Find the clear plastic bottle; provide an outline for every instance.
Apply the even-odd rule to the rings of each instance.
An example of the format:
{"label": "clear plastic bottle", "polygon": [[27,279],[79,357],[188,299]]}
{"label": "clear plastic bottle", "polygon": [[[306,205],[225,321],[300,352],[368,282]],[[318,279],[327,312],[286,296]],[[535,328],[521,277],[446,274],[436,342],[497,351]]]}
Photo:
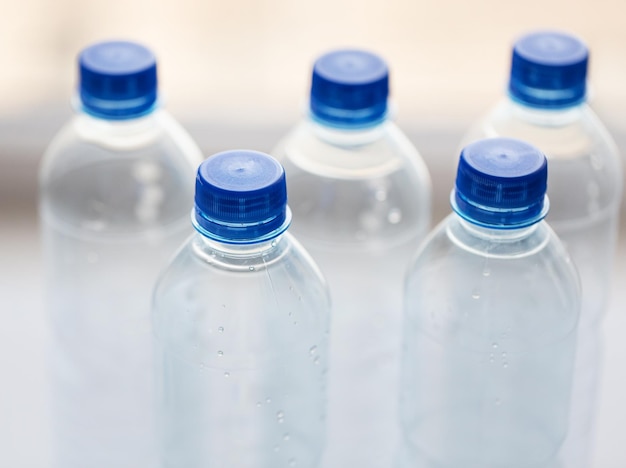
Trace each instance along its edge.
{"label": "clear plastic bottle", "polygon": [[601,322],[607,306],[619,224],[619,208],[622,190],[622,167],[616,145],[601,122],[586,102],[586,86],[588,49],[580,39],[565,33],[550,31],[540,31],[523,36],[514,45],[508,96],[485,116],[464,138],[465,143],[487,137],[506,136],[520,138],[533,144],[544,152],[550,163],[548,190],[552,208],[547,219],[572,256],[581,276],[583,301],[570,430],[560,458],[565,468],[583,468],[589,466],[602,356]]}
{"label": "clear plastic bottle", "polygon": [[331,334],[331,361],[329,373],[329,442],[323,466],[335,468],[352,466],[377,468],[391,465],[397,434],[397,387],[401,334],[401,298],[403,277],[410,255],[429,228],[431,209],[431,189],[428,171],[416,149],[388,117],[388,70],[384,60],[370,53],[356,50],[339,50],[322,56],[314,63],[310,101],[310,113],[278,144],[273,153],[285,167],[290,193],[290,205],[294,214],[293,231],[320,266],[329,283],[333,306],[333,328]]}
{"label": "clear plastic bottle", "polygon": [[202,159],[198,148],[180,126],[158,106],[155,56],[144,47],[130,42],[105,42],[86,48],[79,56],[80,80],[76,114],[53,140],[44,156],[40,172],[40,215],[46,277],[47,305],[51,328],[50,361],[52,419],[54,443],[54,466],[66,468],[155,467],[154,415],[151,396],[153,381],[151,354],[152,348],[149,317],[151,292],[159,272],[180,244],[191,232],[188,223],[195,169]]}
{"label": "clear plastic bottle", "polygon": [[549,206],[545,197],[547,169],[545,156],[532,146],[514,139],[488,139],[468,145],[461,153],[455,188],[450,199],[454,212],[442,221],[420,248],[407,275],[405,287],[405,333],[400,406],[404,440],[402,458],[405,466],[431,468],[507,468],[552,467],[558,450],[567,433],[569,404],[575,356],[576,329],[580,306],[580,292],[577,274],[562,244],[543,220]]}
{"label": "clear plastic bottle", "polygon": [[325,439],[327,348],[330,313],[330,300],[326,284],[309,255],[286,230],[292,220],[287,204],[284,170],[276,160],[265,154],[251,151],[229,151],[209,157],[198,170],[193,221],[197,233],[186,242],[159,280],[154,294],[153,320],[156,339],[159,392],[158,406],[161,417],[163,467],[214,468],[313,468],[319,465]]}

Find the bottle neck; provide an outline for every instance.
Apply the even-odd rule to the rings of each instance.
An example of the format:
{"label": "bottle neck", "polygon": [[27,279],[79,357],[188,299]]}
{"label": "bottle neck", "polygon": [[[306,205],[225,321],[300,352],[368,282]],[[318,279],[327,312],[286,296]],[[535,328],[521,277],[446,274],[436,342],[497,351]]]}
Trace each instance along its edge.
{"label": "bottle neck", "polygon": [[74,121],[74,128],[83,140],[118,150],[127,150],[149,144],[158,138],[162,130],[163,110],[155,109],[154,111],[136,118],[119,120],[109,120],[93,116],[78,109]]}
{"label": "bottle neck", "polygon": [[150,112],[142,114],[136,117],[124,119],[109,119],[93,115],[75,106],[75,112],[78,117],[88,125],[101,129],[107,129],[113,132],[126,133],[136,133],[144,130],[152,125],[155,119],[161,112],[160,108],[155,108]]}
{"label": "bottle neck", "polygon": [[550,126],[565,126],[579,119],[586,105],[585,102],[569,107],[561,109],[547,109],[534,107],[523,104],[509,97],[507,103],[511,112],[516,118],[533,125]]}
{"label": "bottle neck", "polygon": [[207,263],[220,268],[236,271],[257,271],[264,268],[278,260],[285,252],[289,243],[285,238],[286,234],[281,234],[272,239],[252,244],[230,244],[217,241],[206,236],[198,232],[192,239],[191,244],[192,249],[197,257]]}
{"label": "bottle neck", "polygon": [[491,228],[477,225],[472,223],[455,213],[459,223],[462,228],[467,234],[479,239],[490,240],[500,242],[516,242],[525,238],[533,234],[538,228],[539,222],[531,225],[518,228],[505,229]]}
{"label": "bottle neck", "polygon": [[311,127],[314,134],[320,139],[330,144],[337,146],[359,146],[371,143],[378,140],[383,137],[388,121],[383,121],[373,126],[364,128],[340,128],[325,124],[309,116],[308,123]]}
{"label": "bottle neck", "polygon": [[504,259],[519,258],[533,255],[546,247],[551,239],[550,231],[544,221],[540,221],[532,225],[516,229],[497,229],[478,226],[471,223],[454,213],[446,225],[446,231],[449,239],[456,245],[463,250],[478,256]]}
{"label": "bottle neck", "polygon": [[247,244],[231,244],[220,242],[200,234],[197,236],[205,247],[211,250],[232,258],[247,258],[262,255],[276,247],[282,239],[282,235],[280,235],[275,238],[257,243]]}

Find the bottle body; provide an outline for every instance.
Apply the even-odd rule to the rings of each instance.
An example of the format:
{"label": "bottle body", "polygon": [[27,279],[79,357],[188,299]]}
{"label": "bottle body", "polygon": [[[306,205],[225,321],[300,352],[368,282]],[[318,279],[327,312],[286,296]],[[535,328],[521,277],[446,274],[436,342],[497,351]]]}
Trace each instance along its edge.
{"label": "bottle body", "polygon": [[563,247],[548,226],[543,221],[530,227],[510,231],[479,228],[453,214],[444,220],[423,245],[408,272],[405,287],[405,330],[400,411],[404,434],[402,458],[413,466],[462,467],[551,467],[567,432],[580,297],[576,273]]}
{"label": "bottle body", "polygon": [[109,121],[78,113],[53,141],[44,157],[40,174],[40,214],[51,334],[50,369],[53,423],[55,438],[55,463],[64,467],[93,466],[153,466],[155,462],[152,399],[151,337],[149,324],[150,294],[158,273],[184,238],[189,235],[189,205],[194,195],[189,187],[201,158],[199,150],[179,126],[163,111],[157,110],[141,118],[119,121]]}
{"label": "bottle body", "polygon": [[216,243],[197,233],[183,247],[160,279],[154,294],[153,317],[156,340],[161,446],[164,467],[268,468],[283,466],[318,467],[325,439],[325,381],[327,369],[327,338],[329,323],[329,300],[326,286],[316,266],[298,243],[287,233],[275,239],[256,245],[238,246]]}
{"label": "bottle body", "polygon": [[390,464],[397,434],[396,399],[389,396],[397,394],[401,327],[401,285],[408,258],[429,227],[431,194],[428,172],[418,153],[402,133],[390,122],[359,131],[338,130],[305,119],[272,152],[285,167],[293,216],[292,230],[321,268],[329,283],[333,307],[333,326],[330,339],[331,359],[329,378],[329,441],[324,466],[384,466]]}
{"label": "bottle body", "polygon": [[467,134],[465,142],[487,137],[510,136],[523,139],[534,144],[545,153],[550,165],[548,189],[551,205],[547,220],[567,248],[580,274],[582,286],[582,308],[579,331],[579,352],[577,356],[574,391],[569,435],[561,455],[564,465],[571,468],[588,466],[593,436],[593,427],[602,357],[602,336],[600,325],[607,308],[619,223],[619,211],[622,189],[622,167],[615,143],[588,105],[582,104],[557,111],[534,109],[507,99],[498,105]]}

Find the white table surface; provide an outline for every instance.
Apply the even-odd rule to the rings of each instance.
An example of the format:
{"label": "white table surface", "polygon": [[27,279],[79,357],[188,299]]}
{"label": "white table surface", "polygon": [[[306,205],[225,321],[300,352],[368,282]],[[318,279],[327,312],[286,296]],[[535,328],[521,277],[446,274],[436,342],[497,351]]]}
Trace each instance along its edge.
{"label": "white table surface", "polygon": [[[40,247],[34,205],[19,209],[3,209],[0,216],[0,468],[47,468],[50,457],[50,440],[45,422],[47,411],[45,386],[43,344],[46,337],[46,324],[43,310]],[[626,314],[624,310],[626,305],[626,229],[622,229],[613,283],[613,292],[610,308],[605,325],[605,358],[601,387],[601,398],[597,418],[596,447],[593,468],[626,468]]]}

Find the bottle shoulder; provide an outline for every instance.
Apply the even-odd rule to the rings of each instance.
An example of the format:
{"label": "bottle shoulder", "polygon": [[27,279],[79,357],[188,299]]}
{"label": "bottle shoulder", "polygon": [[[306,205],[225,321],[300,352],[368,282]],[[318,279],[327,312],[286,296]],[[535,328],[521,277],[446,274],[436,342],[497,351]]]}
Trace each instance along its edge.
{"label": "bottle shoulder", "polygon": [[169,266],[164,270],[156,284],[152,302],[152,317],[156,338],[182,359],[193,359],[197,353],[196,344],[202,348],[211,347],[228,340],[230,351],[220,355],[212,363],[217,367],[227,364],[224,360],[228,355],[234,360],[228,365],[230,369],[262,367],[275,364],[276,353],[304,346],[306,352],[316,346],[321,346],[328,331],[330,316],[330,297],[326,284],[314,263],[298,243],[286,232],[275,242],[270,242],[258,248],[248,246],[240,249],[213,244],[198,234],[194,234],[181,248]]}
{"label": "bottle shoulder", "polygon": [[[339,144],[336,139],[329,141],[311,121],[303,121],[276,147],[273,153],[285,167],[288,187],[289,204],[293,213],[293,230],[308,247],[313,244],[343,249],[362,248],[363,244],[390,245],[424,236],[430,224],[431,208],[431,183],[427,168],[415,148],[393,123],[388,122],[361,135],[351,134],[352,142]],[[346,138],[346,131],[328,138]]]}
{"label": "bottle shoulder", "polygon": [[505,236],[495,240],[469,231],[454,215],[450,215],[435,230],[416,255],[407,273],[405,288],[405,308],[408,321],[433,338],[444,343],[454,342],[458,345],[474,351],[491,351],[491,344],[506,342],[509,351],[524,352],[530,348],[547,347],[575,333],[581,306],[580,285],[576,270],[563,246],[547,224],[541,221],[519,238]]}
{"label": "bottle shoulder", "polygon": [[619,152],[613,138],[591,107],[585,103],[562,111],[534,110],[516,103],[509,99],[503,99],[487,112],[466,135],[463,141],[467,143],[481,138],[502,137],[520,138],[542,149],[550,161],[559,159],[572,160],[594,154],[599,158],[615,164],[620,164]]}
{"label": "bottle shoulder", "polygon": [[194,174],[197,167],[202,160],[201,151],[187,132],[164,110],[159,109],[144,117],[125,121],[109,121],[92,117],[84,113],[80,112],[64,125],[50,143],[43,156],[40,168],[40,183],[45,184],[74,170],[92,167],[94,171],[100,171],[105,164],[117,165],[126,164],[132,165],[139,160],[159,166],[167,170]]}
{"label": "bottle shoulder", "polygon": [[[327,287],[318,269],[299,244],[287,232],[268,242],[246,245],[219,244],[195,232],[183,245],[157,280],[152,299],[152,315],[153,330],[158,343],[178,358],[192,362],[202,362],[209,367],[222,368],[226,366],[230,371],[273,367],[284,350],[299,350],[305,353],[316,346],[322,346],[329,326],[330,314],[330,299]],[[207,354],[207,348],[214,351]]]}
{"label": "bottle shoulder", "polygon": [[43,218],[63,229],[79,230],[85,235],[126,235],[171,226],[183,226],[188,223],[189,211],[192,207],[195,172],[200,160],[200,151],[188,135],[163,111],[155,111],[148,116],[130,121],[110,122],[79,113],[63,128],[51,143],[43,158],[39,173],[40,211]]}
{"label": "bottle shoulder", "polygon": [[166,270],[162,274],[157,290],[162,293],[178,288],[183,283],[201,283],[212,289],[231,284],[235,287],[237,281],[248,284],[275,278],[279,281],[297,281],[307,283],[313,288],[326,289],[326,284],[321,272],[313,260],[297,240],[288,231],[276,239],[255,245],[238,246],[215,243],[198,233],[194,233],[179,250]]}
{"label": "bottle shoulder", "polygon": [[423,243],[417,253],[411,269],[415,270],[431,263],[436,263],[447,269],[453,269],[462,264],[464,268],[469,265],[481,265],[487,262],[512,265],[535,264],[539,262],[548,262],[560,265],[566,275],[566,279],[578,285],[577,274],[565,247],[547,223],[542,221],[527,228],[512,230],[485,229],[471,224],[453,213],[444,218]]}
{"label": "bottle shoulder", "polygon": [[272,153],[284,166],[300,176],[311,176],[339,180],[364,180],[388,177],[400,171],[406,171],[419,178],[424,179],[424,183],[430,183],[427,169],[421,156],[417,149],[394,123],[388,121],[370,129],[359,131],[334,130],[322,126],[309,119],[304,119],[279,142]]}

